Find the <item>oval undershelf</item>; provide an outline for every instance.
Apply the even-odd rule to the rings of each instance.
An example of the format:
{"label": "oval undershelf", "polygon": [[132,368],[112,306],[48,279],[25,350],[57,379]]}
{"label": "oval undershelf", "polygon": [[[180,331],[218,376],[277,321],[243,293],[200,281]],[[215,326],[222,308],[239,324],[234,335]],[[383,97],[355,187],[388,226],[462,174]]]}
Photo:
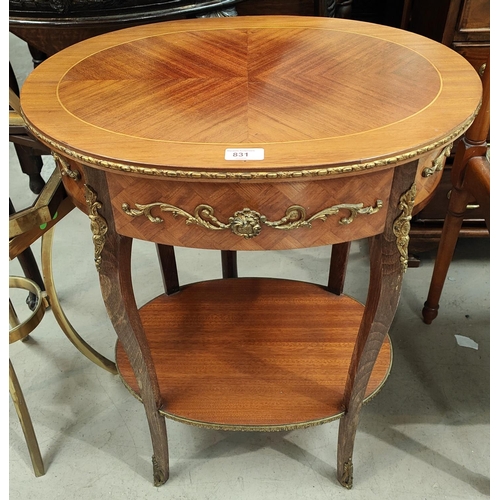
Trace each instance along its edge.
{"label": "oval undershelf", "polygon": [[[164,404],[161,413],[172,419],[195,425],[226,430],[285,430],[325,423],[343,415],[343,394],[352,353],[364,309],[363,305],[346,295],[334,295],[318,285],[295,281],[261,278],[239,278],[201,282],[182,287],[181,291],[173,295],[160,295],[142,307],[139,312],[152,355]],[[392,363],[392,349],[388,335],[376,361],[365,395],[366,400],[375,395],[386,380]],[[116,361],[121,378],[134,395],[140,399],[138,385],[122,345],[118,340],[116,348]]]}

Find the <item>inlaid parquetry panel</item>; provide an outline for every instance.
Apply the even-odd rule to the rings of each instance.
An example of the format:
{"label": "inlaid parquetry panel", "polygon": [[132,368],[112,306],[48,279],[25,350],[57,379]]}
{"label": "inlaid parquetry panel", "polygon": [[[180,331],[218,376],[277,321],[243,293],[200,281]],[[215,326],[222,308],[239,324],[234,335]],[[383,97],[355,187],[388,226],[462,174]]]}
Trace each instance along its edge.
{"label": "inlaid parquetry panel", "polygon": [[[117,232],[124,235],[170,245],[202,248],[244,250],[283,249],[325,245],[369,236],[383,231],[389,191],[392,178],[392,169],[386,171],[314,182],[232,183],[217,183],[217,190],[212,183],[158,180],[133,177],[121,174],[107,174]],[[192,215],[198,205],[208,205],[214,209],[214,215],[220,221],[225,223],[237,212],[247,208],[264,216],[270,221],[279,221],[290,206],[301,205],[310,216],[336,204],[361,204],[374,207],[379,199],[382,206],[377,212],[370,215],[358,214],[350,224],[341,224],[340,219],[350,215],[349,210],[343,209],[336,215],[327,216],[325,220],[314,220],[310,226],[286,230],[268,227],[263,224],[258,236],[248,239],[236,235],[230,230],[211,230],[188,222],[186,217],[169,212],[163,213],[158,206],[151,210],[151,216],[162,218],[163,222],[155,223],[143,215],[136,217],[128,215],[123,208],[123,203],[134,209],[138,205],[161,203],[172,205]]]}

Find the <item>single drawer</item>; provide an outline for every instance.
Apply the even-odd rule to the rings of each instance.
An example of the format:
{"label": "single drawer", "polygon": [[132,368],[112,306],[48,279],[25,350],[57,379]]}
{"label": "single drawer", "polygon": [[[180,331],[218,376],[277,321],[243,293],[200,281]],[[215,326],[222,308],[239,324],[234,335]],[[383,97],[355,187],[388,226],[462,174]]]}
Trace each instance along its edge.
{"label": "single drawer", "polygon": [[375,235],[383,231],[393,173],[392,168],[382,171],[314,180],[255,182],[213,182],[181,181],[157,178],[149,179],[111,172],[106,173],[117,232],[126,236],[175,246],[210,249],[239,250],[290,249],[334,244]]}

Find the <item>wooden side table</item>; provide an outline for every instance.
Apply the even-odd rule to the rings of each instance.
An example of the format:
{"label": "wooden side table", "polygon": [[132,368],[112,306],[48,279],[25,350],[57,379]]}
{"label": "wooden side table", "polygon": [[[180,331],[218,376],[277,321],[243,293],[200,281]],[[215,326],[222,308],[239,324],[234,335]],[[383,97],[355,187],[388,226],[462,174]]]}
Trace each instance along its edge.
{"label": "wooden side table", "polygon": [[[70,197],[89,215],[103,297],[118,338],[115,360],[124,383],[144,404],[153,443],[154,484],[159,485],[168,480],[168,454],[165,416],[189,424],[227,430],[291,430],[340,419],[337,476],[343,486],[352,487],[354,438],[362,404],[379,390],[389,373],[393,353],[387,333],[396,310],[407,259],[409,221],[416,198],[431,189],[433,179],[422,172],[440,166],[452,141],[469,127],[479,106],[482,85],[474,69],[454,51],[423,37],[388,27],[338,19],[269,16],[177,21],[127,29],[90,39],[62,51],[40,65],[23,85],[21,100],[24,116],[32,132],[53,150]],[[328,287],[296,281],[254,278],[223,279],[179,286],[174,267],[173,246],[222,250],[231,264],[236,251],[302,248],[333,244]],[[137,310],[130,273],[131,246],[134,237],[156,243],[164,267],[165,293]],[[349,241],[370,238],[370,282],[365,306],[342,293],[342,286]],[[228,266],[225,276],[236,278],[235,267]]]}

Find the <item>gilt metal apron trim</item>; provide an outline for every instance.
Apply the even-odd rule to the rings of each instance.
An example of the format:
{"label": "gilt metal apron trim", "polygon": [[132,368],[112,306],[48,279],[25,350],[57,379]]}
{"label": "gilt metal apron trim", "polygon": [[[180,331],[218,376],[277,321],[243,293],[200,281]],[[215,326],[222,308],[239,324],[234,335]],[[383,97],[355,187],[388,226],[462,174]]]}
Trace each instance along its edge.
{"label": "gilt metal apron trim", "polygon": [[409,234],[411,226],[410,223],[417,190],[416,183],[413,183],[410,189],[401,196],[398,207],[402,212],[400,215],[395,221],[393,225],[393,231],[396,237],[396,242],[400,255],[400,259],[402,272],[406,272],[408,265],[408,256]]}
{"label": "gilt metal apron trim", "polygon": [[151,210],[157,206],[162,212],[170,212],[174,217],[181,216],[186,218],[186,224],[192,224],[216,231],[230,229],[234,234],[248,239],[259,235],[263,225],[280,230],[290,230],[305,227],[311,228],[311,223],[318,219],[325,221],[328,216],[335,215],[341,210],[348,210],[350,214],[340,219],[339,223],[345,225],[350,224],[357,215],[370,215],[378,212],[383,204],[381,200],[376,200],[375,206],[364,207],[363,203],[353,204],[340,204],[329,207],[307,218],[306,209],[299,205],[293,205],[286,209],[285,214],[282,218],[276,221],[269,221],[266,216],[248,208],[235,212],[233,216],[229,218],[227,223],[219,221],[214,214],[215,210],[209,205],[201,204],[196,207],[193,215],[184,210],[169,204],[158,202],[145,205],[135,204],[136,208],[132,208],[126,203],[122,203],[122,210],[128,215],[134,217],[145,216],[153,223],[159,223],[164,222],[162,218],[152,215]]}
{"label": "gilt metal apron trim", "polygon": [[429,177],[442,170],[446,162],[446,158],[450,156],[452,149],[453,143],[444,148],[441,152],[433,161],[431,167],[424,168],[422,172],[422,177]]}
{"label": "gilt metal apron trim", "polygon": [[108,228],[107,222],[98,212],[102,205],[97,199],[97,194],[89,185],[85,184],[84,186],[85,190],[85,197],[89,212],[88,214],[91,224],[92,237],[94,245],[94,260],[97,271],[100,271],[101,264],[102,260],[101,255],[105,242],[105,238]]}
{"label": "gilt metal apron trim", "polygon": [[58,153],[52,152],[52,156],[60,168],[61,174],[70,178],[76,181],[80,179],[80,174],[78,170],[72,170],[70,165],[66,159],[62,158]]}

